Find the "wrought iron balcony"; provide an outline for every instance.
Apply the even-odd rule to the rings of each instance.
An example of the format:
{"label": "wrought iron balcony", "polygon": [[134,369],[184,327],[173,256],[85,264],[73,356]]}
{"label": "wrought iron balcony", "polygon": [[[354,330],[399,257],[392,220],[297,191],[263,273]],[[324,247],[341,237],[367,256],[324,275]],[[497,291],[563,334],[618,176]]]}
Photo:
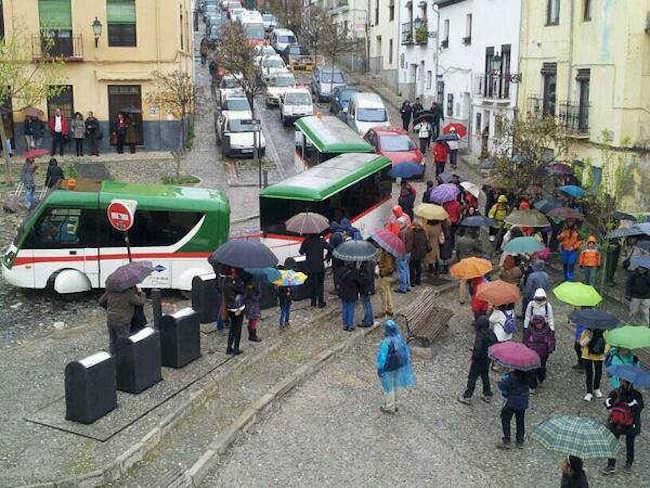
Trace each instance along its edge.
{"label": "wrought iron balcony", "polygon": [[413,28],[413,22],[401,23],[401,45],[411,45],[414,43]]}
{"label": "wrought iron balcony", "polygon": [[478,74],[474,76],[474,95],[489,99],[509,99],[511,78],[510,74],[502,75],[496,74]]}
{"label": "wrought iron balcony", "polygon": [[565,101],[558,104],[558,118],[561,124],[572,133],[576,135],[582,135],[587,136],[589,132],[589,105]]}
{"label": "wrought iron balcony", "polygon": [[55,59],[62,59],[68,61],[83,61],[83,44],[81,35],[74,36],[68,31],[48,31],[32,36],[32,60]]}

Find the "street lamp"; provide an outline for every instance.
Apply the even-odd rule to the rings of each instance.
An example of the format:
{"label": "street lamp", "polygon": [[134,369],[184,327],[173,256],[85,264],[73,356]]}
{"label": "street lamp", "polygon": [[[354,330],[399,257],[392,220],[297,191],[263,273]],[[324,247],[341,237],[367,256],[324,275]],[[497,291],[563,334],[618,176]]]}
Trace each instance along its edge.
{"label": "street lamp", "polygon": [[98,19],[96,16],[95,18],[91,25],[94,37],[95,42],[95,46],[97,49],[99,38],[101,37],[103,25],[102,24]]}

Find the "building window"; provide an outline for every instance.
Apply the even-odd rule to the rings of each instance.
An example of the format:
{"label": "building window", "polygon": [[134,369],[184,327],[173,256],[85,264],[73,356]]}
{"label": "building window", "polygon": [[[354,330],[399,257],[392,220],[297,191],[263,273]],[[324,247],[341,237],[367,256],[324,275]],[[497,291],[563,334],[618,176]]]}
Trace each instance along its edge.
{"label": "building window", "polygon": [[57,108],[61,109],[63,117],[66,118],[71,119],[74,113],[73,92],[73,85],[64,85],[59,87],[61,92],[56,96],[48,98],[47,103],[47,109],[48,119],[53,118]]}
{"label": "building window", "polygon": [[509,98],[510,73],[511,55],[511,44],[501,45],[501,62],[499,84],[499,93],[501,98]]}
{"label": "building window", "polygon": [[4,39],[5,35],[4,24],[4,19],[3,4],[2,0],[0,0],[0,39]]}
{"label": "building window", "polygon": [[389,5],[389,21],[394,21],[395,11],[395,9],[394,0],[390,0]]}
{"label": "building window", "polygon": [[555,116],[556,111],[556,95],[557,73],[557,63],[544,63],[541,71],[543,86],[543,115]]}
{"label": "building window", "polygon": [[475,130],[475,134],[478,136],[482,135],[481,134],[481,130],[482,116],[481,112],[477,112],[476,115]]}
{"label": "building window", "polygon": [[134,47],[137,45],[135,0],[107,0],[107,15],[108,45],[112,47]]}
{"label": "building window", "polygon": [[560,0],[547,0],[546,25],[559,25],[560,9]]}
{"label": "building window", "polygon": [[389,50],[388,57],[389,65],[392,65],[393,63],[393,39],[389,39]]}
{"label": "building window", "polygon": [[39,12],[39,23],[41,39],[41,53],[58,57],[71,57],[73,53],[72,24],[70,0],[39,0],[38,4]]}
{"label": "building window", "polygon": [[184,50],[184,20],[183,15],[182,6],[180,6],[179,9],[180,10],[179,15],[180,38],[180,47],[181,51]]}
{"label": "building window", "polygon": [[453,117],[454,113],[454,95],[452,94],[448,94],[447,97],[447,116],[452,117]]}
{"label": "building window", "polygon": [[143,131],[142,106],[141,89],[141,85],[108,85],[108,91],[109,123],[111,133],[115,131],[115,126],[117,119],[117,115],[121,113],[125,114],[129,119],[135,123],[137,143],[139,145],[144,144]]}
{"label": "building window", "polygon": [[379,25],[379,0],[375,0],[375,25]]}
{"label": "building window", "polygon": [[602,168],[597,166],[591,165],[591,184],[592,182],[591,188],[592,190],[596,190],[601,184],[602,180]]}
{"label": "building window", "polygon": [[437,81],[436,86],[436,98],[438,103],[441,107],[442,108],[444,100],[444,81]]}
{"label": "building window", "polygon": [[432,71],[428,70],[430,71],[427,71],[427,83],[426,88],[427,90],[431,90],[432,86]]}
{"label": "building window", "polygon": [[443,25],[443,34],[441,43],[441,47],[446,49],[449,45],[449,41],[450,23],[449,19],[445,19]]}
{"label": "building window", "polygon": [[578,130],[582,132],[586,131],[588,128],[589,96],[590,76],[590,69],[578,69],[578,73],[576,77],[576,80],[578,84],[579,95],[578,116]]}
{"label": "building window", "polygon": [[472,29],[472,14],[470,13],[466,15],[466,27],[465,36],[463,40],[464,45],[470,45],[471,43]]}
{"label": "building window", "polygon": [[587,22],[592,20],[591,4],[592,4],[591,0],[583,0],[583,21]]}

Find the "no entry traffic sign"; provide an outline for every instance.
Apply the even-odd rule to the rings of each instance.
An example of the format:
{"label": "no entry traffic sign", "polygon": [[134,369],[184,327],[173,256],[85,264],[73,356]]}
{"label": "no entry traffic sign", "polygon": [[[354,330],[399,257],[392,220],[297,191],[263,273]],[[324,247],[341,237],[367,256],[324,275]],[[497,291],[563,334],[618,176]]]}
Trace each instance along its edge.
{"label": "no entry traffic sign", "polygon": [[134,216],[137,205],[137,202],[132,200],[119,200],[112,200],[107,209],[107,216],[110,223],[115,230],[126,232],[133,226],[134,220]]}

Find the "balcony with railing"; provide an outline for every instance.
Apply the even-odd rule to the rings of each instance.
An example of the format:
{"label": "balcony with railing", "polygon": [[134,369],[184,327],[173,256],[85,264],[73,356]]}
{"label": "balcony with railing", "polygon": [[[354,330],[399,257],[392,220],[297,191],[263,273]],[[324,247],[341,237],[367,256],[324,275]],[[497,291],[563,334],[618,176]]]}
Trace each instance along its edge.
{"label": "balcony with railing", "polygon": [[573,102],[565,101],[558,104],[558,118],[560,122],[573,136],[586,137],[589,135],[589,105]]}
{"label": "balcony with railing", "polygon": [[496,74],[478,74],[474,76],[474,95],[488,99],[501,100],[508,100],[510,96],[511,75],[509,74],[504,75]]}
{"label": "balcony with railing", "polygon": [[420,18],[416,18],[413,23],[414,31],[414,36],[415,44],[419,45],[428,44],[428,27],[427,20]]}
{"label": "balcony with railing", "polygon": [[411,45],[414,43],[413,30],[413,22],[407,22],[401,24],[401,45]]}
{"label": "balcony with railing", "polygon": [[33,60],[56,59],[63,59],[67,61],[83,61],[83,44],[81,35],[74,36],[67,31],[54,31],[52,32],[43,32],[40,34],[33,35],[31,44]]}

